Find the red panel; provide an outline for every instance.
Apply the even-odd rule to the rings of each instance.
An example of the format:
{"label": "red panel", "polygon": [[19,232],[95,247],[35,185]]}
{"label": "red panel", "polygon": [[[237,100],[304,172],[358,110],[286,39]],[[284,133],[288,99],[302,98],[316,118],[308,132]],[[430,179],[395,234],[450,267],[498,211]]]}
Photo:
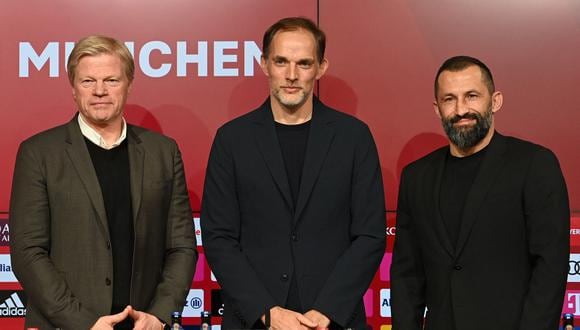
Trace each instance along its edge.
{"label": "red panel", "polygon": [[[290,15],[301,15],[316,19],[316,1],[302,0],[290,2],[239,1],[231,0],[201,1],[146,2],[135,0],[78,2],[62,0],[47,2],[35,2],[33,8],[29,2],[0,2],[1,39],[4,45],[0,49],[0,84],[2,91],[3,105],[0,109],[4,124],[0,148],[4,154],[0,162],[0,211],[7,211],[12,172],[16,150],[19,143],[32,134],[69,120],[75,111],[70,88],[64,69],[64,42],[71,42],[90,34],[104,34],[114,36],[122,41],[134,41],[136,64],[140,68],[139,51],[149,41],[162,41],[170,47],[172,54],[163,55],[158,51],[151,52],[150,65],[156,68],[167,62],[173,66],[168,74],[160,78],[147,77],[138,68],[132,92],[128,101],[127,117],[130,122],[148,127],[175,138],[181,146],[193,209],[199,211],[205,168],[210,145],[217,128],[226,121],[259,106],[268,94],[267,85],[259,66],[254,62],[254,77],[244,77],[244,41],[254,41],[260,48],[263,31],[277,19]],[[59,42],[59,77],[50,79],[48,64],[39,72],[30,64],[29,78],[19,78],[19,42],[29,42],[39,54],[49,42]],[[186,77],[177,77],[176,50],[178,40],[187,42],[187,54],[198,53],[198,41],[208,41],[208,71],[206,77],[199,77],[197,64],[188,64]],[[215,77],[213,54],[215,41],[238,41],[238,48],[225,50],[225,54],[238,56],[236,63],[227,63],[226,68],[239,68],[239,77]]]}
{"label": "red panel", "polygon": [[329,71],[320,84],[320,95],[323,100],[356,115],[370,125],[379,148],[387,197],[387,209],[396,209],[396,196],[400,172],[403,166],[439,146],[446,144],[446,140],[432,106],[434,76],[441,63],[448,57],[464,54],[478,57],[489,65],[494,75],[497,88],[504,92],[504,107],[496,116],[496,127],[504,134],[520,137],[548,147],[558,155],[568,186],[572,209],[580,210],[580,105],[575,100],[580,82],[580,2],[574,1],[458,1],[448,0],[438,1],[376,0],[370,1],[320,0],[320,25],[328,34]]}

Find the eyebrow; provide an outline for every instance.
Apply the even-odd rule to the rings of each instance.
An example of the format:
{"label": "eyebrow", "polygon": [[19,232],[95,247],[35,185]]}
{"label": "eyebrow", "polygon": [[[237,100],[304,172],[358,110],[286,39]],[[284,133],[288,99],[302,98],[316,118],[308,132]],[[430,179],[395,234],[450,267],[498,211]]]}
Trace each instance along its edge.
{"label": "eyebrow", "polygon": [[314,63],[314,59],[308,58],[304,58],[306,59],[302,59],[297,62],[299,64],[310,64]]}
{"label": "eyebrow", "polygon": [[[314,63],[315,60],[312,58],[302,58],[304,59],[300,59],[295,63],[302,64],[310,64]],[[277,61],[291,62],[286,58],[286,57],[278,55],[272,57],[272,60]]]}
{"label": "eyebrow", "polygon": [[[483,93],[479,91],[474,89],[471,89],[466,91],[461,93],[461,94],[466,95],[464,94],[469,94],[474,93],[480,95]],[[441,98],[442,98],[450,96],[455,97],[455,93],[446,93],[441,96]]]}
{"label": "eyebrow", "polygon": [[109,75],[101,78],[97,78],[93,75],[79,75],[78,78],[82,80],[83,79],[103,80],[114,79],[122,79],[123,77],[123,75]]}

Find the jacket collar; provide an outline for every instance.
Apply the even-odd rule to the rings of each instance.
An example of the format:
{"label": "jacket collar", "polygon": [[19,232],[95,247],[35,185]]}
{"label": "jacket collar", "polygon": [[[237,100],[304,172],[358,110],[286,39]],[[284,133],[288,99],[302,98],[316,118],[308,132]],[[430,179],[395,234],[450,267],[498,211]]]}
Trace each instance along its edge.
{"label": "jacket collar", "polygon": [[[66,147],[66,152],[77,174],[83,185],[97,216],[100,230],[105,239],[109,239],[109,232],[104,201],[101,189],[92,160],[89,153],[78,123],[78,112],[66,126],[67,130],[65,139]],[[138,130],[133,126],[127,123],[127,138],[130,169],[130,174],[131,194],[134,225],[137,220],[141,204],[143,181],[145,152]]]}
{"label": "jacket collar", "polygon": [[290,210],[294,210],[294,222],[296,223],[307,203],[315,183],[318,177],[332,141],[334,135],[333,120],[330,110],[317,98],[313,96],[313,111],[310,130],[308,138],[299,192],[296,206],[294,206],[278,138],[269,97],[259,109],[254,121],[256,125],[255,136],[257,144],[263,156],[271,175]]}
{"label": "jacket collar", "polygon": [[465,202],[456,246],[454,248],[450,240],[441,215],[440,204],[440,190],[445,164],[446,155],[449,151],[449,148],[442,148],[435,152],[433,164],[433,168],[435,179],[432,193],[435,210],[435,230],[442,244],[449,255],[455,258],[459,257],[465,246],[474,225],[478,220],[478,213],[485,199],[505,161],[506,138],[495,130],[492,140],[486,148],[486,152],[482,160],[482,163],[467,195]]}

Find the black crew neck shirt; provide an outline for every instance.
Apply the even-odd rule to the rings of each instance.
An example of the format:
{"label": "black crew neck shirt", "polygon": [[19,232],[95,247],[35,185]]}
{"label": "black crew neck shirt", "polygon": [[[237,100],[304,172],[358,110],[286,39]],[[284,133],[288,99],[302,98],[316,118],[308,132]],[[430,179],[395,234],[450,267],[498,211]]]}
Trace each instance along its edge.
{"label": "black crew neck shirt", "polygon": [[440,189],[440,212],[451,242],[455,248],[461,225],[465,202],[474,180],[477,174],[487,149],[486,147],[478,152],[465,157],[456,157],[448,153],[445,162],[445,166]]}

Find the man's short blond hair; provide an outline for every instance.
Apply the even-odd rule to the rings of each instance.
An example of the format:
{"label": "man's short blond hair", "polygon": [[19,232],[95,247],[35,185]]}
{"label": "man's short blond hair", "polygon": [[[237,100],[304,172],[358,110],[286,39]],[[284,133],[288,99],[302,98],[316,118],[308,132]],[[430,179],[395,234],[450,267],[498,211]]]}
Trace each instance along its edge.
{"label": "man's short blond hair", "polygon": [[133,57],[127,47],[121,42],[113,38],[105,36],[94,35],[83,38],[76,43],[69,57],[67,64],[68,77],[71,85],[73,85],[78,64],[81,59],[86,56],[96,56],[102,54],[118,55],[124,65],[124,69],[126,77],[130,83],[133,81],[135,67]]}

